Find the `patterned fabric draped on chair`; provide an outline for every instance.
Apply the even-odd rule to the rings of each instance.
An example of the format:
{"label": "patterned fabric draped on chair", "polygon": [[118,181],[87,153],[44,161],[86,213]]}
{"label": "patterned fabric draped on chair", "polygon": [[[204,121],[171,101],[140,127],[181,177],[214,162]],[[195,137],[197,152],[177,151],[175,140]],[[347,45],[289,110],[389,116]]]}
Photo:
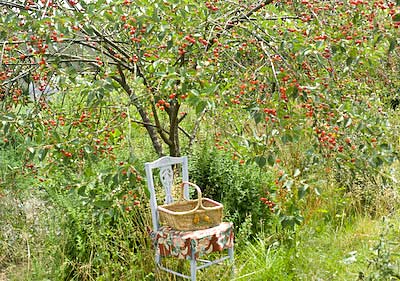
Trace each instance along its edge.
{"label": "patterned fabric draped on chair", "polygon": [[192,255],[192,248],[196,259],[206,254],[230,248],[233,246],[233,223],[225,222],[215,227],[207,229],[194,231],[182,231],[174,230],[167,226],[162,227],[157,231],[152,231],[151,235],[157,254],[164,257],[169,256],[182,259],[191,259]]}

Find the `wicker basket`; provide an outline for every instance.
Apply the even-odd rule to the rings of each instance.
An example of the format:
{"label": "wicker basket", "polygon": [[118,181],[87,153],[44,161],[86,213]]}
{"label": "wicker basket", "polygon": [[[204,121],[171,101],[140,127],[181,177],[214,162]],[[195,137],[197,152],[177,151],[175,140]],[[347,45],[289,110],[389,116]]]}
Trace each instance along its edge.
{"label": "wicker basket", "polygon": [[182,194],[179,201],[169,204],[158,206],[159,215],[160,221],[162,225],[167,225],[174,229],[187,231],[188,230],[197,230],[204,229],[219,225],[222,219],[223,204],[207,198],[202,198],[202,194],[200,188],[195,184],[188,182],[183,182],[182,186],[187,184],[193,187],[197,190],[198,196],[197,200],[184,200]]}

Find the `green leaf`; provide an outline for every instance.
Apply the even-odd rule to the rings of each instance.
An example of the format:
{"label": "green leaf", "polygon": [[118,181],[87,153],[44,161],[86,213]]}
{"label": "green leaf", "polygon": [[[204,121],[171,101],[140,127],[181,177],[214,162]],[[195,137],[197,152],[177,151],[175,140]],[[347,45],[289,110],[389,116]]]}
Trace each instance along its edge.
{"label": "green leaf", "polygon": [[80,186],[77,192],[80,196],[85,196],[86,187],[88,187],[86,185],[82,185],[81,188]]}
{"label": "green leaf", "polygon": [[381,41],[383,37],[383,35],[381,34],[379,34],[375,36],[373,42],[374,46],[375,45]]}
{"label": "green leaf", "polygon": [[54,138],[57,142],[60,142],[61,139],[58,133],[54,130],[53,129],[52,134]]}
{"label": "green leaf", "polygon": [[116,174],[112,177],[112,186],[115,186],[119,184],[120,183],[120,179],[118,173]]}
{"label": "green leaf", "polygon": [[11,113],[9,113],[7,114],[2,116],[3,120],[10,121],[14,120],[15,118],[15,114]]}
{"label": "green leaf", "polygon": [[28,147],[27,149],[29,152],[29,156],[28,156],[30,160],[34,160],[33,159],[35,155],[35,151],[36,152],[34,148],[32,147]]}
{"label": "green leaf", "polygon": [[272,154],[269,154],[267,160],[269,165],[272,166],[275,164],[275,160]]}
{"label": "green leaf", "polygon": [[[393,38],[390,38],[389,41],[389,48],[388,52],[391,53],[395,48],[397,44],[397,40]],[[400,14],[398,14],[399,15],[400,17]]]}
{"label": "green leaf", "polygon": [[219,86],[218,85],[217,83],[216,85],[212,85],[208,87],[204,90],[204,93],[209,94],[214,94],[217,90]]}
{"label": "green leaf", "polygon": [[149,199],[151,195],[149,190],[146,184],[146,188],[143,189],[144,192],[147,198]]}
{"label": "green leaf", "polygon": [[400,13],[397,14],[392,17],[393,21],[400,21]]}
{"label": "green leaf", "polygon": [[288,188],[286,189],[291,189],[292,185],[293,187],[294,182],[291,178],[290,180],[286,181],[283,187]]}
{"label": "green leaf", "polygon": [[308,190],[309,186],[308,184],[305,184],[299,188],[298,191],[298,198],[300,199],[304,198],[304,197],[306,194]]}
{"label": "green leaf", "polygon": [[346,128],[350,126],[351,126],[352,122],[352,118],[348,118],[345,124],[345,126]]}
{"label": "green leaf", "polygon": [[283,228],[289,228],[287,227],[293,228],[294,226],[294,217],[292,216],[283,216],[281,219],[281,224]]}
{"label": "green leaf", "polygon": [[97,200],[99,201],[94,201],[93,204],[95,207],[102,208],[109,208],[111,207],[113,202],[109,200]]}
{"label": "green leaf", "polygon": [[92,153],[92,151],[93,151],[91,146],[87,145],[84,146],[84,151],[88,154]]}
{"label": "green leaf", "polygon": [[295,222],[298,226],[299,225],[304,221],[304,217],[300,215],[296,215],[295,218]]}
{"label": "green leaf", "polygon": [[281,139],[284,144],[291,142],[293,142],[293,138],[291,134],[289,133],[285,133],[287,134],[282,135]]}
{"label": "green leaf", "polygon": [[354,59],[353,57],[348,57],[346,60],[346,65],[349,66],[350,66]]}
{"label": "green leaf", "polygon": [[40,149],[38,153],[38,157],[39,161],[43,161],[45,158],[47,154],[48,150],[49,149]]}
{"label": "green leaf", "polygon": [[104,182],[105,185],[109,185],[112,179],[112,174],[107,174],[104,178],[103,182]]}
{"label": "green leaf", "polygon": [[384,143],[380,145],[380,147],[383,151],[384,150],[390,151],[391,149],[391,145],[387,144],[388,143]]}
{"label": "green leaf", "polygon": [[259,112],[255,112],[253,116],[254,116],[254,121],[255,119],[256,124],[260,123],[262,120],[263,115]]}
{"label": "green leaf", "polygon": [[103,16],[111,22],[115,21],[114,17],[112,16],[113,15],[107,12],[106,12],[102,14],[104,15]]}
{"label": "green leaf", "polygon": [[8,132],[10,127],[10,123],[5,121],[2,121],[3,128],[2,126],[3,134],[6,135],[7,135]]}
{"label": "green leaf", "polygon": [[159,22],[160,20],[160,18],[158,16],[158,9],[156,8],[154,8],[152,18],[155,22]]}
{"label": "green leaf", "polygon": [[384,163],[381,157],[377,156],[374,157],[369,160],[369,164],[370,163],[372,167],[376,168],[380,166]]}
{"label": "green leaf", "polygon": [[199,102],[196,106],[196,114],[200,114],[205,109],[207,105],[207,102],[202,100],[202,101]]}
{"label": "green leaf", "polygon": [[261,156],[256,156],[254,159],[254,160],[259,167],[262,168],[266,165],[266,161],[267,162],[265,157]]}
{"label": "green leaf", "polygon": [[191,89],[190,92],[190,93],[197,97],[200,95],[199,91],[195,89]]}

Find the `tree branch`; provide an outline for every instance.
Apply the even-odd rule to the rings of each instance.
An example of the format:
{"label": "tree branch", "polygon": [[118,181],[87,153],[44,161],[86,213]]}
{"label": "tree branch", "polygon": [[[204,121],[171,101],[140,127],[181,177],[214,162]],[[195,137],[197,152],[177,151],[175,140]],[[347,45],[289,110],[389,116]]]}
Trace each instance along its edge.
{"label": "tree branch", "polygon": [[265,0],[261,2],[255,7],[245,14],[240,17],[239,17],[232,22],[231,21],[231,25],[228,25],[226,29],[227,30],[228,30],[234,27],[234,25],[236,25],[241,22],[248,21],[249,17],[267,5],[272,3],[274,1],[272,0]]}
{"label": "tree branch", "polygon": [[3,86],[5,85],[13,82],[28,75],[35,67],[30,67],[30,68],[17,76],[11,79],[7,80],[6,80],[0,85]]}
{"label": "tree branch", "polygon": [[104,35],[99,31],[92,25],[89,27],[91,27],[96,35],[104,39],[106,43],[108,43],[110,45],[120,53],[124,55],[128,60],[130,56],[123,50],[111,40],[110,40]]}
{"label": "tree branch", "polygon": [[[157,126],[153,124],[149,123],[147,123],[137,120],[131,120],[132,122],[145,126],[150,126],[156,128],[157,128]],[[162,129],[165,133],[169,134],[169,133],[166,129],[162,128]]]}
{"label": "tree branch", "polygon": [[182,122],[187,115],[186,111],[178,120],[178,124]]}
{"label": "tree branch", "polygon": [[[85,46],[92,49],[104,54],[113,61],[107,61],[107,63],[116,65],[120,65],[119,64],[123,66],[130,71],[133,72],[133,68],[126,64],[126,62],[119,59],[114,56],[115,54],[116,53],[111,53],[106,47],[106,52],[104,52],[99,48],[88,43],[84,41],[76,41],[78,42],[73,42],[79,45]],[[103,42],[105,41],[99,40],[97,41],[99,42]]]}
{"label": "tree branch", "polygon": [[[94,43],[101,43],[106,41],[102,39],[95,39],[91,38],[88,42],[88,40],[84,38],[81,39],[77,38],[63,38],[62,41],[62,43],[69,43],[67,42],[79,43],[79,44],[84,42],[87,43],[87,42]],[[31,40],[17,40],[15,41],[1,41],[0,44],[4,44],[4,43],[9,45],[22,44],[31,43]],[[112,41],[113,43],[118,44],[130,44],[124,41]]]}
{"label": "tree branch", "polygon": [[206,108],[205,108],[197,119],[195,123],[195,125],[193,129],[192,133],[189,138],[189,144],[188,146],[190,150],[193,145],[194,141],[196,137],[196,135],[200,125],[200,123],[206,113],[207,113],[208,109]]}
{"label": "tree branch", "polygon": [[[119,84],[124,90],[128,95],[133,104],[136,108],[143,121],[143,124],[147,131],[152,141],[153,146],[157,153],[161,156],[163,155],[163,151],[162,146],[159,141],[156,133],[161,131],[162,133],[162,128],[156,124],[156,126],[150,125],[151,123],[147,113],[142,106],[138,101],[138,99],[136,95],[129,85],[126,83],[125,76],[123,72],[121,67],[118,68],[120,77],[114,76],[114,75],[110,77],[119,83]],[[154,127],[157,129],[157,132],[154,129]],[[154,106],[153,102],[151,106]]]}
{"label": "tree branch", "polygon": [[[274,1],[272,0],[263,0],[256,6],[245,14],[243,13],[238,9],[238,13],[240,12],[242,15],[226,23],[223,29],[224,32],[228,31],[242,22],[249,21],[249,17],[267,5],[272,3]],[[215,37],[211,38],[208,42],[206,49],[207,50],[213,45],[214,45],[216,41],[215,39],[220,37],[222,34],[222,32],[218,32]]]}
{"label": "tree branch", "polygon": [[191,135],[187,132],[182,127],[178,126],[178,129],[190,140],[191,139]]}
{"label": "tree branch", "polygon": [[[153,115],[157,130],[160,136],[165,143],[170,146],[172,143],[171,141],[165,133],[158,117],[157,109],[156,108],[153,101],[151,101],[151,107],[153,114]],[[154,99],[153,95],[152,98]]]}
{"label": "tree branch", "polygon": [[[27,8],[26,6],[16,3],[6,1],[2,1],[0,0],[0,6],[4,6],[12,8],[16,8],[26,10]],[[29,10],[40,11],[36,8],[33,8],[29,6],[28,5],[29,9],[28,7]]]}

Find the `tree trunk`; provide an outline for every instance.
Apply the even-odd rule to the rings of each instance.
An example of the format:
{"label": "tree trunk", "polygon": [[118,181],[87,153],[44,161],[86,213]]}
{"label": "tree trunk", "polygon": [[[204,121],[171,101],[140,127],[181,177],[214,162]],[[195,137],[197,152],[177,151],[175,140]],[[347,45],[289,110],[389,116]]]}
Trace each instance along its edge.
{"label": "tree trunk", "polygon": [[163,152],[162,146],[158,137],[157,131],[154,127],[149,124],[151,124],[147,114],[141,106],[134,103],[134,105],[137,109],[141,117],[145,127],[149,135],[152,142],[153,147],[157,153],[160,157],[164,155]]}
{"label": "tree trunk", "polygon": [[160,142],[157,132],[156,128],[151,124],[151,121],[146,112],[138,100],[138,99],[135,93],[131,88],[126,82],[125,77],[120,69],[120,73],[121,77],[119,77],[113,76],[112,78],[118,82],[128,95],[130,99],[132,104],[136,107],[137,110],[140,115],[143,122],[143,125],[146,129],[152,142],[153,148],[154,148],[156,152],[160,157],[164,155],[163,152],[162,144]]}
{"label": "tree trunk", "polygon": [[171,104],[170,110],[168,111],[170,124],[169,135],[170,145],[169,143],[170,156],[180,157],[180,154],[179,131],[178,124],[179,126],[179,121],[178,116],[180,105],[179,103],[175,101],[175,102]]}

